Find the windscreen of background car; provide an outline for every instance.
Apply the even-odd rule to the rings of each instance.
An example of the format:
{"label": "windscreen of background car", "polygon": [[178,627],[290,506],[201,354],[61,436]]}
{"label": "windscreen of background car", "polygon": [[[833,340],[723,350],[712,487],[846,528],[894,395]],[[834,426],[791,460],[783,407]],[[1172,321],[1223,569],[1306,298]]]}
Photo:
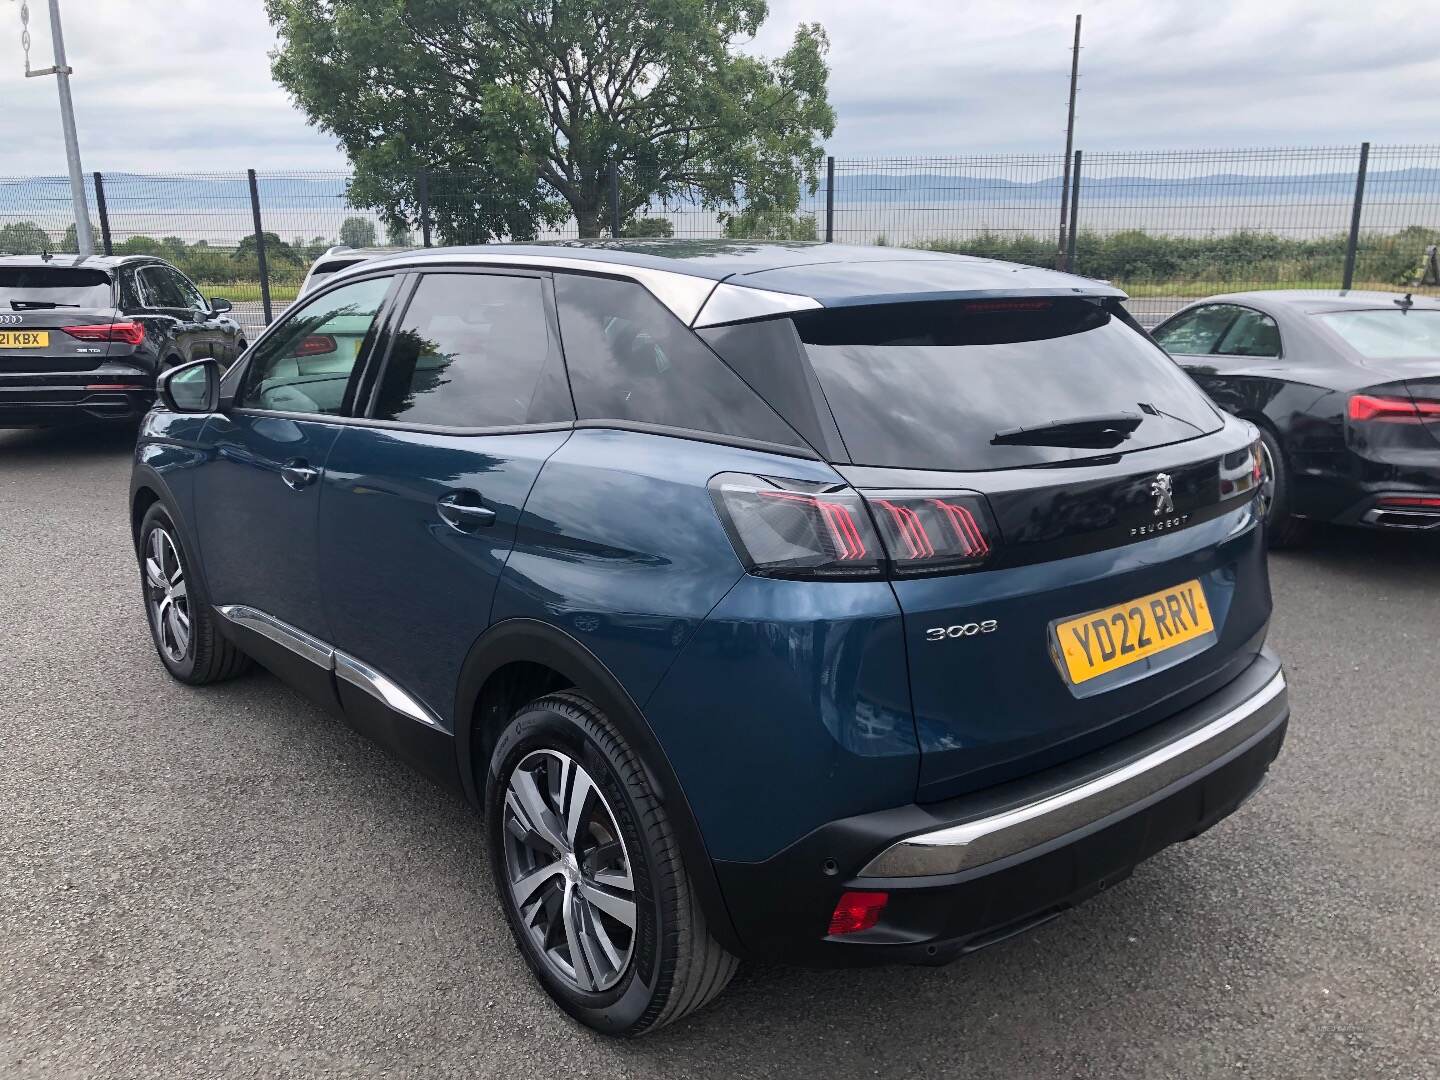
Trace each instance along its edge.
{"label": "windscreen of background car", "polygon": [[113,307],[111,279],[105,271],[88,268],[44,267],[0,267],[0,311],[48,310],[59,308],[106,309]]}
{"label": "windscreen of background car", "polygon": [[1440,310],[1396,310],[1365,310],[1327,313],[1320,316],[1325,324],[1365,358],[1440,359]]}
{"label": "windscreen of background car", "polygon": [[[855,464],[947,470],[979,470],[1055,463],[1133,451],[1180,441],[1218,430],[1223,421],[1198,388],[1161,350],[1101,305],[1089,300],[939,301],[829,309],[792,317],[826,396],[851,459]],[[1004,430],[1117,413],[1137,414],[1143,419],[1132,434],[1112,450],[1061,446],[991,444],[994,436]]]}

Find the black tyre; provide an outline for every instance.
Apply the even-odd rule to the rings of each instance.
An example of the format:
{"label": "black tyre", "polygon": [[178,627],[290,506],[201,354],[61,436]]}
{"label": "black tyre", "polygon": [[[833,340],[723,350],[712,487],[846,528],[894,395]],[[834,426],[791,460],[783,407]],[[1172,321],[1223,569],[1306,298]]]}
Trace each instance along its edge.
{"label": "black tyre", "polygon": [[640,760],[601,711],[585,697],[565,691],[526,705],[501,733],[491,758],[486,791],[486,818],[493,874],[516,943],[542,986],[565,1011],[589,1027],[608,1034],[635,1037],[697,1010],[725,989],[739,962],[711,938],[667,815],[650,786]]}
{"label": "black tyre", "polygon": [[1268,427],[1259,427],[1266,475],[1262,483],[1262,498],[1266,504],[1266,529],[1268,545],[1272,548],[1284,548],[1302,543],[1309,531],[1310,522],[1291,513],[1291,482],[1290,473],[1277,437]]}
{"label": "black tyre", "polygon": [[253,662],[232,643],[219,634],[203,586],[190,571],[191,563],[179,532],[163,505],[156,503],[146,513],[139,529],[137,552],[147,617],[157,654],[172,676],[190,685],[202,685],[232,678],[249,669]]}

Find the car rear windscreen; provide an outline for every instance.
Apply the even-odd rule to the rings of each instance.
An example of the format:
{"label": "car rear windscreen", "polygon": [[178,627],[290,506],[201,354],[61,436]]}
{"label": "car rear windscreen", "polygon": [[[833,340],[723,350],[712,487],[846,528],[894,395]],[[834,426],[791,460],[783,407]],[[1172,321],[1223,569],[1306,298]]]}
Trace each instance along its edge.
{"label": "car rear windscreen", "polygon": [[[1057,463],[1163,445],[1218,430],[1223,421],[1196,385],[1159,349],[1103,303],[1088,300],[1028,299],[1014,300],[933,301],[820,310],[792,317],[854,464],[948,470],[981,470]],[[1019,445],[993,441],[1002,432],[1121,414],[1140,420],[1128,437],[1109,450],[1073,445]]]}
{"label": "car rear windscreen", "polygon": [[109,308],[113,306],[110,277],[106,272],[91,268],[45,267],[0,267],[0,311],[46,310],[57,308]]}
{"label": "car rear windscreen", "polygon": [[1328,313],[1320,316],[1327,326],[1341,336],[1349,345],[1366,358],[1440,358],[1440,310],[1427,309],[1407,311],[1397,308],[1393,310],[1366,310]]}

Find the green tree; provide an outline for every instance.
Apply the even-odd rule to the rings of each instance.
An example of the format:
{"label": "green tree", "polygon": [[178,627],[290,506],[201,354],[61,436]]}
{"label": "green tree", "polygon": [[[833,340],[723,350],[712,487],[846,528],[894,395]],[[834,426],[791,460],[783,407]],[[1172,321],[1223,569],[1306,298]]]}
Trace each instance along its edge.
{"label": "green tree", "polygon": [[815,216],[794,214],[771,208],[750,207],[742,211],[722,214],[723,232],[727,238],[815,241],[818,237],[817,221]]}
{"label": "green tree", "polygon": [[386,246],[393,247],[410,247],[413,242],[409,223],[402,219],[392,219],[387,222],[386,233]]}
{"label": "green tree", "polygon": [[[303,261],[293,247],[279,238],[276,234],[266,231],[264,233],[266,260],[270,264],[288,263],[297,265]],[[257,261],[257,248],[254,234],[244,236],[237,246],[232,257],[235,262]]]}
{"label": "green tree", "polygon": [[818,24],[801,24],[785,54],[769,60],[738,50],[752,39],[769,13],[765,0],[367,0],[265,0],[279,39],[272,72],[317,126],[337,137],[356,168],[351,204],[379,207],[389,220],[418,220],[415,175],[431,171],[431,215],[442,239],[526,238],[573,215],[581,237],[598,237],[608,202],[608,163],[618,163],[622,219],[659,199],[684,197],[716,210],[735,205],[742,190],[750,203],[789,214],[797,207],[802,185],[815,188],[822,141],[833,133],[835,117],[827,98],[826,34]]}
{"label": "green tree", "polygon": [[673,224],[668,218],[653,216],[646,216],[632,219],[622,225],[621,235],[628,238],[670,238],[674,236],[674,229]]}
{"label": "green tree", "polygon": [[47,250],[56,250],[46,231],[34,222],[24,221],[10,223],[0,227],[0,252],[15,254],[39,254]]}
{"label": "green tree", "polygon": [[367,218],[356,216],[351,216],[344,219],[339,229],[339,242],[343,245],[354,248],[364,248],[376,246],[377,232],[374,222]]}

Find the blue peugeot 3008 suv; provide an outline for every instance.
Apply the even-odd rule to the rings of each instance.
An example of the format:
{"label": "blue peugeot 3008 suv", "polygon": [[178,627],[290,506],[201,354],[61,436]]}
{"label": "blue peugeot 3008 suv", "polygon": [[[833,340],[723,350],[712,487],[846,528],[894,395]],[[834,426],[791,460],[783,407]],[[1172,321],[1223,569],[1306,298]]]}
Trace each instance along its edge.
{"label": "blue peugeot 3008 suv", "polygon": [[1259,786],[1284,737],[1289,707],[1280,664],[1264,647],[1270,610],[1255,429],[1217,409],[1130,319],[1115,288],[1049,271],[925,252],[794,244],[650,243],[434,249],[366,261],[338,274],[280,318],[227,374],[207,360],[171,372],[137,445],[130,504],[148,620],[161,661],[178,680],[200,685],[240,674],[253,659],[483,809],[499,901],[524,958],[559,1006],[600,1031],[638,1035],[713,999],[747,954],[813,963],[942,962],[1039,923],[1127,875],[1137,862],[1229,815]]}

